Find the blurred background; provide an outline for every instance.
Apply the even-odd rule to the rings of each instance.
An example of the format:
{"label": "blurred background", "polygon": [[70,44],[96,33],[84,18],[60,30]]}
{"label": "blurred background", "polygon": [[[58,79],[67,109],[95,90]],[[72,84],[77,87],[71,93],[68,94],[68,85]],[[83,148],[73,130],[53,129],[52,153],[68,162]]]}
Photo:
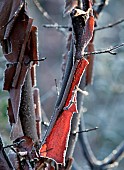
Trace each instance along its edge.
{"label": "blurred background", "polygon": [[[96,157],[101,160],[106,156],[111,153],[114,148],[124,140],[124,48],[122,48],[117,50],[118,54],[115,56],[108,54],[95,55],[94,70],[94,78],[93,85],[87,87],[87,91],[89,92],[89,96],[84,97],[84,107],[86,108],[86,112],[84,113],[84,117],[86,125],[86,128],[90,128],[98,126],[100,128],[96,131],[87,133],[90,144]],[[30,16],[34,18],[34,23],[38,28],[38,37],[39,41],[38,45],[39,51],[39,58],[46,57],[47,59],[43,62],[40,63],[39,67],[37,67],[37,86],[40,90],[41,100],[41,104],[43,109],[49,118],[53,112],[53,110],[57,96],[55,84],[55,79],[57,79],[58,88],[61,81],[62,74],[61,71],[62,55],[66,49],[66,36],[61,32],[51,28],[45,28],[41,25],[50,23],[43,17],[34,4],[32,0],[27,0],[28,8]],[[114,27],[96,32],[94,44],[96,49],[107,48],[124,42],[124,22]],[[5,143],[9,143],[9,136],[10,126],[9,126],[6,114],[7,103],[8,93],[3,91],[2,92],[3,76],[3,72],[5,65],[5,60],[0,50],[0,132],[3,137]],[[97,24],[98,27],[100,27],[116,21],[124,16],[124,9],[123,11],[124,1],[122,0],[110,0],[108,5],[104,9],[100,15]],[[49,14],[58,24],[67,25],[69,24],[69,16],[63,17],[64,4],[64,0],[39,0],[42,6]],[[77,145],[74,152],[77,162],[83,170],[81,159],[80,146]],[[124,159],[120,163],[119,167],[114,169],[120,170],[124,170]]]}

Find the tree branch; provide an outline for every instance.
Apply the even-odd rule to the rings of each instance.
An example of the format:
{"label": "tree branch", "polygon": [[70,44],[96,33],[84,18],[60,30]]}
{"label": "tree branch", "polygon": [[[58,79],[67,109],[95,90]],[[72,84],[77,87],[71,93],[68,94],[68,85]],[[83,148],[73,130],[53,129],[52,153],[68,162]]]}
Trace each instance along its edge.
{"label": "tree branch", "polygon": [[[111,154],[102,161],[102,163],[101,167],[104,167],[104,169],[107,169],[111,167],[111,166],[114,167],[114,165],[115,161],[117,163],[118,162],[124,157],[123,153],[124,155],[124,141],[114,150],[113,150]],[[118,164],[115,164],[115,165],[116,166]]]}
{"label": "tree branch", "polygon": [[33,0],[34,3],[43,16],[51,23],[56,24],[56,23],[53,19],[48,13],[48,12],[44,10],[44,9],[41,5],[38,0]]}
{"label": "tree branch", "polygon": [[[51,24],[43,24],[45,25],[41,25],[45,28],[55,28],[56,30],[65,29],[69,29],[67,30],[72,31],[72,28],[70,26],[66,25],[61,25],[53,24],[55,25]],[[93,29],[95,30],[93,31],[98,31],[106,29],[111,28],[115,26],[124,22],[124,18],[122,18],[117,21],[113,23],[111,23],[105,26]]]}
{"label": "tree branch", "polygon": [[92,150],[91,149],[88,140],[87,142],[87,138],[85,134],[81,135],[79,135],[79,138],[81,143],[84,147],[82,148],[85,155],[90,165],[91,169],[95,169],[100,170],[108,169],[108,167],[110,168],[111,166],[111,168],[115,166],[116,165],[117,167],[117,162],[119,162],[122,158],[124,151],[124,142],[123,142],[114,150],[113,150],[111,154],[102,161],[97,160],[93,154]]}
{"label": "tree branch", "polygon": [[96,128],[85,129],[85,130],[75,132],[74,134],[87,132],[93,131],[98,129],[98,127],[94,127]]}
{"label": "tree branch", "polygon": [[7,145],[4,147],[3,148],[5,149],[10,147],[11,148],[13,146],[18,146],[23,142],[25,142],[25,139],[23,139],[18,142],[12,143],[14,144]]}
{"label": "tree branch", "polygon": [[19,113],[20,118],[23,131],[24,135],[27,136],[31,137],[35,142],[38,141],[38,138],[36,129],[35,114],[33,98],[32,91],[32,86],[30,70],[29,70],[26,77],[25,82],[22,88],[21,102],[20,106]]}
{"label": "tree branch", "polygon": [[71,47],[68,60],[66,69],[64,78],[62,84],[61,90],[59,96],[55,105],[55,107],[53,115],[51,117],[49,127],[48,127],[46,132],[42,140],[42,144],[44,143],[46,138],[49,134],[59,114],[62,110],[68,94],[68,92],[70,88],[73,76],[74,70],[75,72],[75,66],[72,70],[73,60],[73,45],[72,43]]}
{"label": "tree branch", "polygon": [[[106,165],[106,167],[111,164],[112,166],[112,162],[115,162],[116,160],[114,158],[118,159],[122,154],[124,152],[123,145],[116,150],[118,152],[115,152],[117,157],[114,156],[116,155],[111,154],[111,156],[107,157],[108,158],[103,160],[105,161],[101,161],[97,160],[92,151],[88,141],[87,137],[85,133],[79,135],[79,141],[82,147],[81,147],[85,157],[88,162],[89,165],[91,169],[100,170],[104,169],[105,167]],[[116,53],[112,51],[116,49],[117,49],[123,46],[124,46],[124,43],[120,44],[122,45],[118,45],[114,47],[104,50],[97,51],[92,53],[84,53],[85,55],[96,54],[107,53],[114,54]],[[78,95],[78,109],[80,113],[81,111],[81,110],[83,99],[84,96],[80,93]],[[97,15],[101,12],[107,1],[105,0],[101,0],[102,3],[97,10]],[[80,85],[81,89],[84,89],[85,87],[85,75],[84,75]],[[82,129],[85,129],[85,125],[83,121],[83,117],[81,122],[79,131],[82,131]]]}
{"label": "tree branch", "polygon": [[111,28],[123,22],[124,22],[124,18],[122,18],[117,21],[113,23],[111,23],[105,26],[97,28],[95,28],[95,31],[103,30],[109,28]]}
{"label": "tree branch", "polygon": [[72,28],[66,25],[62,25],[54,24],[43,24],[45,25],[41,25],[45,28],[49,28],[62,29],[67,29]]}
{"label": "tree branch", "polygon": [[90,52],[92,53],[85,52],[84,55],[85,56],[93,54],[99,54],[108,53],[114,55],[118,54],[117,53],[113,51],[116,50],[124,46],[124,43],[122,43],[122,44],[114,46],[115,47],[111,47],[107,49],[103,49],[98,51]]}

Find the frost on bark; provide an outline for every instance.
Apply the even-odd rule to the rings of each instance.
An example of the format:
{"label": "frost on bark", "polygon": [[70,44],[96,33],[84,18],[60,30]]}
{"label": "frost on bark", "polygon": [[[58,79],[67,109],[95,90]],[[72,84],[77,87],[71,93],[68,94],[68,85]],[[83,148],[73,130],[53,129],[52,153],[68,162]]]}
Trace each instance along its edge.
{"label": "frost on bark", "polygon": [[[11,0],[9,1],[5,0],[0,2],[1,3],[0,10],[0,40],[4,56],[7,61],[6,68],[4,74],[4,84],[3,89],[8,91],[10,96],[8,103],[8,115],[11,128],[11,139],[14,143],[4,147],[0,137],[0,169],[21,169],[32,170],[36,169],[55,170],[55,169],[62,170],[77,169],[81,168],[75,163],[72,169],[73,161],[73,152],[78,138],[81,144],[81,148],[84,157],[82,159],[84,166],[91,170],[99,170],[106,169],[114,165],[114,164],[123,153],[124,149],[124,145],[123,143],[117,147],[115,151],[104,160],[100,161],[96,159],[91,149],[85,134],[79,135],[77,134],[84,132],[81,130],[85,129],[84,122],[80,125],[82,103],[84,95],[88,95],[85,90],[86,86],[93,83],[93,76],[94,47],[93,42],[95,34],[94,33],[94,28],[95,22],[107,1],[101,0],[101,2],[98,6],[97,10],[93,10],[94,1],[88,0],[65,0],[65,14],[70,14],[71,22],[71,32],[68,39],[67,46],[67,50],[64,56],[64,61],[62,65],[62,72],[63,72],[61,89],[55,105],[54,112],[51,118],[50,122],[47,126],[45,135],[41,137],[41,113],[39,89],[35,88],[36,84],[36,66],[38,62],[45,59],[38,59],[37,46],[37,27],[33,26],[33,20],[27,13],[27,7],[24,0]],[[57,29],[58,25],[40,5],[38,1],[34,0],[35,4],[47,20],[54,24]],[[122,45],[111,48],[104,51],[115,55],[114,50],[122,46]],[[6,148],[11,148],[11,152],[9,153],[10,161],[5,151]],[[5,13],[5,6],[7,7]],[[85,130],[87,133],[89,130]]]}

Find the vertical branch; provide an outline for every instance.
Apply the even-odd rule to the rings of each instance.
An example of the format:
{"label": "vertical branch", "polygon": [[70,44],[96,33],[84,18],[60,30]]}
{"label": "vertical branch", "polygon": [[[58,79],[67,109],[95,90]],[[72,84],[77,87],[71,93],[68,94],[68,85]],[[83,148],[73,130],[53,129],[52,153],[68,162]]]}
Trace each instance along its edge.
{"label": "vertical branch", "polygon": [[69,78],[70,74],[73,64],[74,59],[73,58],[73,43],[72,39],[70,39],[71,43],[70,41],[70,49],[69,47],[70,50],[68,54],[68,58],[65,71],[64,76],[63,83],[62,81],[62,86],[59,97],[56,103],[56,107],[55,105],[56,109],[58,106],[59,108],[63,97],[64,91],[65,93],[65,88],[67,84],[67,82]]}
{"label": "vertical branch", "polygon": [[[73,118],[72,116],[71,129],[69,138],[67,151],[66,154],[66,161],[68,165],[69,158],[72,158],[73,156],[73,154],[75,146],[77,140],[78,134],[75,134],[74,136],[74,132],[77,131],[78,131],[78,126],[80,118],[80,114],[74,113]],[[74,46],[72,38],[72,34],[70,34],[68,39],[67,46],[68,52],[70,49],[70,56],[68,56],[67,60],[66,58],[66,63],[68,60],[69,65],[67,63],[66,65],[66,69],[67,67],[69,72],[69,68],[70,66],[70,70],[72,68],[74,60],[73,51]],[[63,76],[67,76],[67,69],[66,71],[64,70],[66,74],[66,75]],[[69,59],[69,57],[71,59],[71,63]],[[69,77],[69,74],[68,75]]]}
{"label": "vertical branch", "polygon": [[[123,145],[120,145],[118,150],[118,148],[117,147],[116,153],[117,153],[116,155],[112,156],[112,153],[110,157],[109,156],[102,161],[97,160],[92,151],[90,145],[88,141],[87,136],[85,133],[81,133],[83,134],[79,135],[79,141],[82,147],[81,147],[86,160],[88,163],[91,169],[95,169],[99,170],[106,169],[106,164],[107,164],[108,167],[112,165],[113,165],[116,160],[116,156],[117,154],[117,160],[123,152]],[[79,94],[78,97],[78,108],[79,112],[81,112],[81,108],[83,105],[83,97],[85,97],[81,94]],[[96,12],[97,12],[97,17],[98,15],[102,10],[105,5],[106,5],[107,1],[108,0],[101,0],[101,3],[98,8]],[[88,75],[84,75],[80,85],[81,89],[84,89],[87,84],[87,78],[86,76]],[[81,123],[79,127],[80,129],[78,130],[82,131],[82,129],[85,129],[85,125],[84,120],[82,115]],[[91,78],[93,77],[90,77],[90,81],[91,83]],[[105,162],[104,160],[107,160],[106,163]],[[93,40],[92,38],[91,43]],[[91,51],[93,50],[92,48]]]}
{"label": "vertical branch", "polygon": [[[92,165],[94,161],[96,161],[94,156],[91,150],[90,149],[88,141],[86,140],[86,136],[85,134],[81,134],[80,136],[79,134],[79,141],[81,142],[82,150],[83,148],[84,158],[85,160],[83,161],[87,163],[88,160],[89,166],[92,170]],[[80,114],[81,114],[81,109],[83,102],[83,97],[81,93],[78,93],[77,103],[77,107]],[[89,5],[89,1],[87,0],[82,0],[83,6],[83,11],[88,11],[89,7],[90,7]],[[85,88],[86,82],[86,77],[87,73],[86,72],[83,76],[83,77],[80,84],[80,88],[83,89]],[[88,29],[86,30],[87,34],[90,34],[91,29],[90,26],[86,28]],[[81,43],[79,44],[83,45],[83,43],[86,39],[86,37],[82,37],[84,38],[81,38]],[[80,128],[79,132],[80,131],[83,129],[85,129],[84,123],[82,128],[82,126],[81,123],[79,127]],[[89,44],[89,43],[90,42],[86,43]],[[91,77],[90,78],[91,80]],[[80,120],[80,117],[79,118]],[[83,120],[83,117],[82,118]]]}
{"label": "vertical branch", "polygon": [[[89,143],[87,139],[87,135],[84,133],[82,134],[80,134],[79,137],[79,141],[82,147],[81,147],[84,154],[85,160],[86,158],[86,163],[88,163],[90,168],[92,169],[93,168],[93,164],[96,160],[92,151],[90,147]],[[83,103],[84,95],[81,94],[83,93],[78,93],[78,110],[81,115],[81,108],[83,107]],[[86,75],[85,73],[81,81],[80,86],[81,89],[85,89],[85,88],[87,84],[88,81],[89,83],[89,80],[87,80],[87,76],[88,68],[87,69]],[[83,5],[83,9],[84,11],[88,10],[89,5],[88,2],[90,1],[86,0],[82,0]],[[85,125],[83,117],[83,115],[82,113],[81,120],[79,128],[79,132],[80,131],[83,129],[85,129]],[[93,37],[91,41],[93,42],[94,34]],[[90,82],[92,78],[90,76]],[[88,45],[89,47],[89,44]]]}
{"label": "vertical branch", "polygon": [[[89,13],[89,1],[82,1],[83,3],[84,11],[76,9],[73,10],[71,14],[72,20],[73,32],[75,40],[75,49],[76,47],[75,56],[75,61],[78,60],[80,60],[82,57],[82,53],[83,53],[85,48],[89,42],[92,36],[92,34],[94,26],[94,22],[92,20],[93,19],[92,16],[89,17],[91,17],[88,21],[88,23],[87,24],[87,20]],[[77,138],[77,136],[74,132],[78,131],[80,119],[80,112],[78,113],[76,113],[73,115],[71,127],[71,131],[69,139],[68,147],[67,152],[66,159],[70,157],[72,157],[73,153]],[[93,24],[93,28],[92,25],[90,28],[89,23],[91,20],[91,25]],[[80,102],[81,101],[77,100],[77,106],[79,101]],[[87,12],[84,12],[85,11]]]}
{"label": "vertical branch", "polygon": [[55,110],[50,120],[50,123],[44,136],[42,140],[42,143],[44,143],[46,139],[46,138],[49,134],[51,130],[52,129],[55,122],[59,114],[62,110],[66,100],[66,96],[67,97],[70,86],[70,83],[67,87],[67,83],[69,78],[73,63],[73,43],[71,40],[71,45],[69,54],[68,55],[68,61],[67,63],[65,72],[64,77],[62,84],[61,90],[58,98],[55,105]]}
{"label": "vertical branch", "polygon": [[20,107],[19,114],[20,118],[23,131],[24,135],[27,136],[31,137],[35,142],[39,139],[38,138],[36,128],[35,115],[34,104],[32,92],[32,88],[31,75],[30,70],[29,70],[26,77],[25,82],[22,88],[21,102]]}
{"label": "vertical branch", "polygon": [[77,140],[78,134],[76,134],[74,133],[78,131],[78,127],[80,119],[80,114],[76,113],[75,112],[72,118],[71,126],[71,130],[69,138],[68,146],[66,156],[66,160],[67,160],[72,157],[73,157],[73,154],[75,146]]}

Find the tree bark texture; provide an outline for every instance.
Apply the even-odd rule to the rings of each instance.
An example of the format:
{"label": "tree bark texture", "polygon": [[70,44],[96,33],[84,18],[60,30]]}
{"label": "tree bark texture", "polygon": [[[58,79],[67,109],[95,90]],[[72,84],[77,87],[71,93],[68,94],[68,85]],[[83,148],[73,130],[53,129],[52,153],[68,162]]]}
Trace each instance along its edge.
{"label": "tree bark texture", "polygon": [[31,75],[30,70],[29,70],[26,77],[25,82],[22,88],[21,102],[20,107],[19,114],[20,118],[23,131],[24,135],[30,137],[36,142],[38,139],[36,128],[35,114],[34,105],[33,97],[32,92],[33,94],[32,89]]}

